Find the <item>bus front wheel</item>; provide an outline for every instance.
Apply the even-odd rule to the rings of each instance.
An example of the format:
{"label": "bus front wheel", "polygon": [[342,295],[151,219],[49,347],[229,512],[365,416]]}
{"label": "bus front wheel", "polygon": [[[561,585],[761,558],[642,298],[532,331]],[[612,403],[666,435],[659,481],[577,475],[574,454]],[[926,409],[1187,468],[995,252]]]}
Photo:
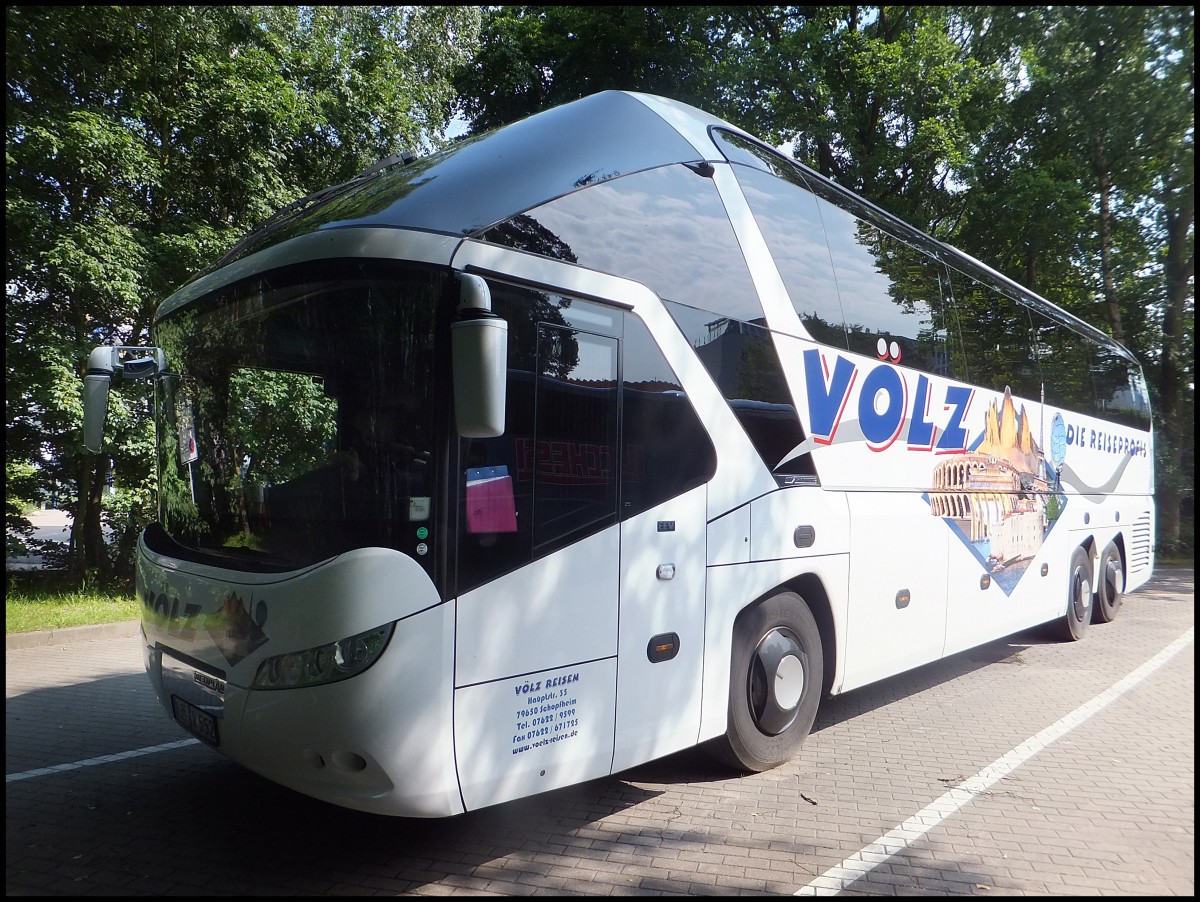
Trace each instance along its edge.
{"label": "bus front wheel", "polygon": [[1093,590],[1092,583],[1092,566],[1090,556],[1084,548],[1078,547],[1072,553],[1069,570],[1067,610],[1062,623],[1061,633],[1063,638],[1069,641],[1077,641],[1083,638],[1092,617]]}
{"label": "bus front wheel", "polygon": [[1099,583],[1097,587],[1094,616],[1096,621],[1106,623],[1114,620],[1122,604],[1125,581],[1123,562],[1120,551],[1115,543],[1109,542],[1102,553],[1099,568]]}
{"label": "bus front wheel", "polygon": [[736,769],[759,773],[788,761],[796,753],[812,727],[822,692],[823,652],[818,626],[806,603],[796,593],[784,592],[772,597],[742,614],[734,625],[727,732],[713,743],[712,750],[720,760]]}

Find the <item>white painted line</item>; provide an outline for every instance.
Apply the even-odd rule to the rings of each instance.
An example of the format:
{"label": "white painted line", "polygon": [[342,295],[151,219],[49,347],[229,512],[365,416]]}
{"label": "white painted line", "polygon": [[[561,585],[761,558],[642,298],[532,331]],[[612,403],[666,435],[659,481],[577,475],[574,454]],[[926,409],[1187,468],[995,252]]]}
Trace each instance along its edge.
{"label": "white painted line", "polygon": [[1046,747],[1095,715],[1145,679],[1194,641],[1193,626],[1154,657],[1102,693],[1004,755],[940,797],[897,827],[796,891],[794,895],[836,895],[879,865],[889,860]]}
{"label": "white painted line", "polygon": [[6,784],[23,780],[94,766],[105,764],[184,747],[198,743],[198,739],[183,739],[175,742],[123,752],[12,774],[6,774]]}

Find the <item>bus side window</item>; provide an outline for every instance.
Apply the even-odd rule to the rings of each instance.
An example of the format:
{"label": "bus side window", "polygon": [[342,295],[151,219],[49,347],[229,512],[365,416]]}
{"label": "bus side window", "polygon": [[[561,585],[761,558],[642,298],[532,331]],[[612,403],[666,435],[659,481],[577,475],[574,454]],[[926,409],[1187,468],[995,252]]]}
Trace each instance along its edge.
{"label": "bus side window", "polygon": [[[497,283],[492,286],[493,310],[509,323],[505,434],[499,437],[461,442],[460,455],[457,592],[464,592],[616,522],[618,498],[618,338],[572,327],[587,302]],[[612,311],[591,314],[603,330]],[[468,509],[469,503],[487,499],[489,509]]]}
{"label": "bus side window", "polygon": [[538,328],[538,362],[535,407],[535,432],[525,453],[518,453],[521,471],[534,481],[533,542],[535,554],[549,546],[557,547],[614,519],[617,512],[618,443],[617,430],[617,364],[618,342],[613,338],[542,323]]}
{"label": "bus side window", "polygon": [[939,324],[942,301],[938,263],[927,255],[832,204],[820,201],[845,320],[849,350],[865,355],[939,374],[946,372],[945,331]]}
{"label": "bus side window", "polygon": [[1035,346],[1043,377],[1045,403],[1088,414],[1096,413],[1096,401],[1087,344],[1079,334],[1035,311],[1031,311],[1036,337]]}
{"label": "bus side window", "polygon": [[778,176],[749,166],[735,165],[733,169],[771,253],[794,308],[805,328],[815,340],[839,348],[847,348],[843,302],[840,298],[831,263],[822,210],[817,197],[798,183],[799,175],[793,172],[781,172]]}
{"label": "bus side window", "polygon": [[626,519],[708,481],[716,471],[716,456],[712,443],[681,384],[644,324],[634,314],[626,314],[624,329],[622,380],[622,407],[623,441],[621,518]]}
{"label": "bus side window", "polygon": [[1007,386],[1016,396],[1030,400],[1040,400],[1042,378],[1029,309],[1001,293],[955,270],[951,270],[950,278],[957,315],[963,324],[961,333],[965,371],[954,373],[954,378],[1002,393]]}
{"label": "bus side window", "polygon": [[1140,369],[1134,362],[1110,349],[1100,346],[1093,346],[1092,367],[1096,392],[1097,415],[1105,419],[1143,430],[1149,430],[1151,426],[1149,400],[1143,376]]}
{"label": "bus side window", "polygon": [[948,268],[943,264],[938,263],[937,274],[942,302],[940,323],[945,332],[945,344],[946,362],[945,371],[940,370],[936,371],[950,378],[969,382],[966,351],[963,335],[964,326],[953,291],[953,285]]}
{"label": "bus side window", "polygon": [[779,475],[816,475],[809,455],[792,458],[788,456],[805,438],[771,334],[761,325],[705,315],[679,304],[667,303],[668,310],[695,349],[698,356],[744,429],[768,470]]}
{"label": "bus side window", "polygon": [[[943,267],[939,262],[916,248],[892,236],[882,235],[876,265],[888,279],[891,305],[882,308],[878,331],[882,337],[895,341],[901,354],[899,359],[892,361],[937,375],[948,376],[950,372],[948,342],[953,315],[952,302],[943,296]],[[889,344],[889,360],[893,354]]]}
{"label": "bus side window", "polygon": [[763,315],[749,270],[713,180],[682,164],[673,164],[623,176],[560,197],[486,230],[481,239],[629,278],[647,285],[663,298],[684,302],[742,319],[758,319]]}

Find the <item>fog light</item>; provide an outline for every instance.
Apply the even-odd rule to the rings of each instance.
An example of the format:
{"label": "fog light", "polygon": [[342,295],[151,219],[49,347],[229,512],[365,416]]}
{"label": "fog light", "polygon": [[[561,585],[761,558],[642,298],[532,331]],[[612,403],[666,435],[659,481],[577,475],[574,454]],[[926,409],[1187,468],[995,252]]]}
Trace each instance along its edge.
{"label": "fog light", "polygon": [[355,753],[342,751],[333,752],[332,758],[334,765],[343,770],[350,772],[360,772],[366,769],[367,763],[363,757]]}

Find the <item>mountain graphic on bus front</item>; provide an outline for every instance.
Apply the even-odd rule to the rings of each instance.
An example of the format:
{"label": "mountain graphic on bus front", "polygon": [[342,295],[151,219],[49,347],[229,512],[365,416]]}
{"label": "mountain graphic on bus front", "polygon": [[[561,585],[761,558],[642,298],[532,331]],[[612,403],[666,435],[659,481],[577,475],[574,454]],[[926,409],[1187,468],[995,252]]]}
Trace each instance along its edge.
{"label": "mountain graphic on bus front", "polygon": [[251,616],[242,598],[236,592],[230,592],[223,598],[220,609],[208,618],[208,632],[215,646],[230,665],[235,665],[269,640],[259,624]]}

